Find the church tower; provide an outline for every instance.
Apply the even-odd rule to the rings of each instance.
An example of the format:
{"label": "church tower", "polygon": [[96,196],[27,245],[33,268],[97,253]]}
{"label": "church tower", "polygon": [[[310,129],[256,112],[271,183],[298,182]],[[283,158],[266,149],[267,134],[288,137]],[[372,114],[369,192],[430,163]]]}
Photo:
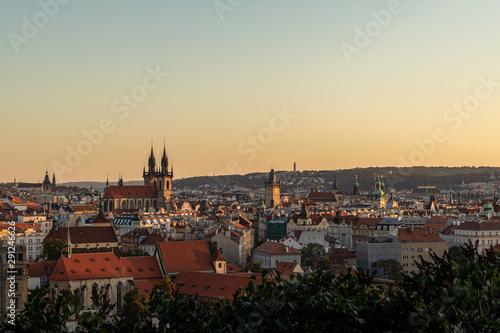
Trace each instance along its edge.
{"label": "church tower", "polygon": [[353,196],[355,197],[359,197],[360,195],[360,186],[358,181],[358,177],[356,174],[355,181],[353,191]]}
{"label": "church tower", "polygon": [[173,209],[172,190],[173,166],[172,166],[170,172],[168,169],[168,157],[166,152],[165,143],[164,145],[164,149],[161,160],[159,172],[157,174],[157,181],[158,203],[159,207],[163,207],[165,210],[169,211]]}
{"label": "church tower", "polygon": [[45,192],[50,191],[51,187],[51,183],[49,177],[48,170],[47,168],[46,173],[44,180],[42,184],[42,191]]}
{"label": "church tower", "polygon": [[156,171],[156,162],[153,150],[153,144],[151,141],[151,150],[150,155],[148,161],[148,171],[143,170],[144,185],[148,185],[157,186]]}
{"label": "church tower", "polygon": [[276,180],[276,176],[275,173],[274,168],[270,171],[268,179],[265,182],[265,206],[268,207],[272,208],[277,205],[280,204],[280,187],[281,183]]}

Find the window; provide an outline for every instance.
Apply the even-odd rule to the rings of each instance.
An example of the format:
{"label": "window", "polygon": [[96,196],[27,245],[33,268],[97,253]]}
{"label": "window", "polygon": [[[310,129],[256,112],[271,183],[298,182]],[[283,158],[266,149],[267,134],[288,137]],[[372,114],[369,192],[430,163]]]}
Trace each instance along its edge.
{"label": "window", "polygon": [[412,254],[411,259],[415,259],[415,256],[413,255]]}
{"label": "window", "polygon": [[403,248],[403,252],[408,252],[408,248]]}
{"label": "window", "polygon": [[31,238],[29,238],[28,241],[29,244],[32,244],[33,243],[33,239]]}
{"label": "window", "polygon": [[121,309],[122,307],[122,283],[120,282],[117,286],[117,309]]}
{"label": "window", "polygon": [[415,248],[411,248],[411,252],[415,252]]}

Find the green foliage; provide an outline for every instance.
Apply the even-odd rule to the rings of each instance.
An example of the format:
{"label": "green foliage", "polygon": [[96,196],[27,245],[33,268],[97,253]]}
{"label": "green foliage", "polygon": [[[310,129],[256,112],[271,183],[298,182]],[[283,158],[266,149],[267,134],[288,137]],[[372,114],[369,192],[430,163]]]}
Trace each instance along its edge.
{"label": "green foliage", "polygon": [[[168,297],[164,292],[167,288],[160,285],[151,296],[150,311],[158,315],[159,324],[157,328],[152,327],[149,321],[135,321],[119,316],[112,321],[101,307],[107,307],[105,302],[95,307],[96,311],[80,313],[81,307],[75,308],[69,296],[60,295],[57,303],[42,296],[33,298],[16,320],[16,330],[34,332],[65,332],[65,322],[73,315],[79,320],[81,332],[327,332],[496,332],[500,331],[500,260],[491,249],[484,255],[477,255],[477,246],[469,244],[461,249],[467,260],[455,264],[447,253],[442,258],[431,254],[431,260],[417,263],[420,273],[403,276],[397,287],[374,285],[373,277],[360,270],[348,269],[344,276],[319,270],[311,274],[298,275],[285,279],[278,275],[269,277],[265,271],[262,275],[263,283],[257,284],[252,279],[248,285],[235,293],[233,303],[221,298],[218,302],[205,302],[194,297]],[[140,302],[143,312],[139,316],[148,317],[143,298]],[[127,305],[139,298],[126,296]],[[9,327],[3,326],[0,332],[7,332]],[[166,286],[171,286],[171,281],[165,281]]]}
{"label": "green foliage", "polygon": [[[218,247],[218,243],[215,241],[207,240],[206,242],[208,247],[211,258],[213,258],[215,254]],[[222,255],[222,251],[220,248],[219,250],[221,253]]]}
{"label": "green foliage", "polygon": [[76,308],[81,305],[81,301],[80,297],[77,296],[70,291],[72,290],[66,289],[62,290],[61,291],[61,296],[66,299],[69,303],[73,305],[74,308]]}
{"label": "green foliage", "polygon": [[70,319],[73,314],[77,314],[81,311],[81,306],[76,308],[71,304],[71,300],[59,294],[57,303],[45,296],[45,291],[41,289],[32,297],[32,301],[25,302],[25,309],[15,319],[15,327],[9,324],[6,317],[4,322],[4,326],[0,327],[0,332],[21,332],[40,333],[63,332],[67,332],[65,323]]}
{"label": "green foliage", "polygon": [[244,272],[261,273],[262,271],[263,260],[258,260],[260,261],[256,262],[250,259],[251,260],[248,260],[243,270]]}
{"label": "green foliage", "polygon": [[332,266],[331,260],[327,256],[324,247],[317,243],[310,243],[303,247],[301,251],[302,255],[301,260],[302,266],[310,266],[314,270],[318,269],[323,270],[330,270]]}
{"label": "green foliage", "polygon": [[65,241],[64,241],[60,239],[45,239],[40,254],[40,260],[58,260],[61,255],[61,254],[65,248]]}
{"label": "green foliage", "polygon": [[141,289],[137,288],[134,288],[128,292],[124,296],[124,300],[125,304],[124,306],[123,313],[125,317],[128,321],[133,322],[144,321],[145,318],[148,312],[148,296],[143,293]]}
{"label": "green foliage", "polygon": [[461,263],[464,260],[466,260],[466,256],[465,256],[461,247],[457,246],[454,246],[450,248],[448,252],[451,260],[452,260],[457,263]]}
{"label": "green foliage", "polygon": [[150,254],[146,251],[143,250],[139,248],[137,248],[133,251],[130,251],[122,252],[121,256],[122,255],[123,257],[127,257],[144,256],[150,256]]}
{"label": "green foliage", "polygon": [[377,262],[377,267],[383,269],[384,269],[385,273],[389,279],[397,281],[401,281],[403,278],[403,270],[402,266],[400,262],[394,259],[379,259]]}

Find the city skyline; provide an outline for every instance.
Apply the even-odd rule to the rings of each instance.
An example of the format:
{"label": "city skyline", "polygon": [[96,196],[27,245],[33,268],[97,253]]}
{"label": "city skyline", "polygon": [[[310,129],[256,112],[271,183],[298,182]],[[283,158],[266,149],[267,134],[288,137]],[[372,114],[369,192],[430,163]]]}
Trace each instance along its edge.
{"label": "city skyline", "polygon": [[4,138],[1,182],[21,181],[42,182],[46,167],[62,182],[105,181],[107,173],[114,179],[120,172],[127,180],[139,180],[153,139],[155,153],[158,159],[165,143],[174,171],[174,179],[184,177],[269,171],[272,165],[278,170],[291,170],[295,161],[299,170],[325,170],[375,166],[427,166],[500,165],[494,149],[489,148],[499,116],[495,111],[500,102],[500,74],[496,63],[500,50],[488,36],[500,27],[496,17],[500,4],[494,1],[470,2],[394,1],[318,2],[312,5],[297,1],[276,1],[261,3],[242,1],[222,1],[164,3],[154,2],[110,1],[105,3],[46,0],[38,2],[11,2],[3,4],[0,12],[1,50],[2,121]]}

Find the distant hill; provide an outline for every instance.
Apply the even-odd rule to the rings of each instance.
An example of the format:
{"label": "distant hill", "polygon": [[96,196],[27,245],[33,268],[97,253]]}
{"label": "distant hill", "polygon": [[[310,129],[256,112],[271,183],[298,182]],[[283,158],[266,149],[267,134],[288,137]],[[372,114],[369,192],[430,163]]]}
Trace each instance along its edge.
{"label": "distant hill", "polygon": [[[464,182],[466,184],[474,182],[492,182],[500,179],[500,167],[416,167],[408,168],[386,167],[371,167],[369,168],[358,168],[337,170],[337,180],[340,189],[345,192],[352,192],[354,182],[356,174],[362,191],[367,191],[371,189],[374,176],[382,175],[387,187],[392,187],[398,190],[411,190],[420,185],[434,185],[443,190],[460,185]],[[251,188],[263,187],[268,171],[243,175],[213,176],[203,176],[178,179],[174,179],[173,185],[175,189],[229,189],[235,186],[241,186]],[[301,190],[318,190],[322,191],[331,189],[334,175],[334,170],[307,170],[305,171],[276,171],[277,177],[282,183],[282,191],[292,191],[296,189],[298,184]],[[67,186],[76,186],[101,190],[105,188],[105,182],[88,182],[73,182],[61,184]],[[143,185],[143,180],[124,182],[129,185]]]}

